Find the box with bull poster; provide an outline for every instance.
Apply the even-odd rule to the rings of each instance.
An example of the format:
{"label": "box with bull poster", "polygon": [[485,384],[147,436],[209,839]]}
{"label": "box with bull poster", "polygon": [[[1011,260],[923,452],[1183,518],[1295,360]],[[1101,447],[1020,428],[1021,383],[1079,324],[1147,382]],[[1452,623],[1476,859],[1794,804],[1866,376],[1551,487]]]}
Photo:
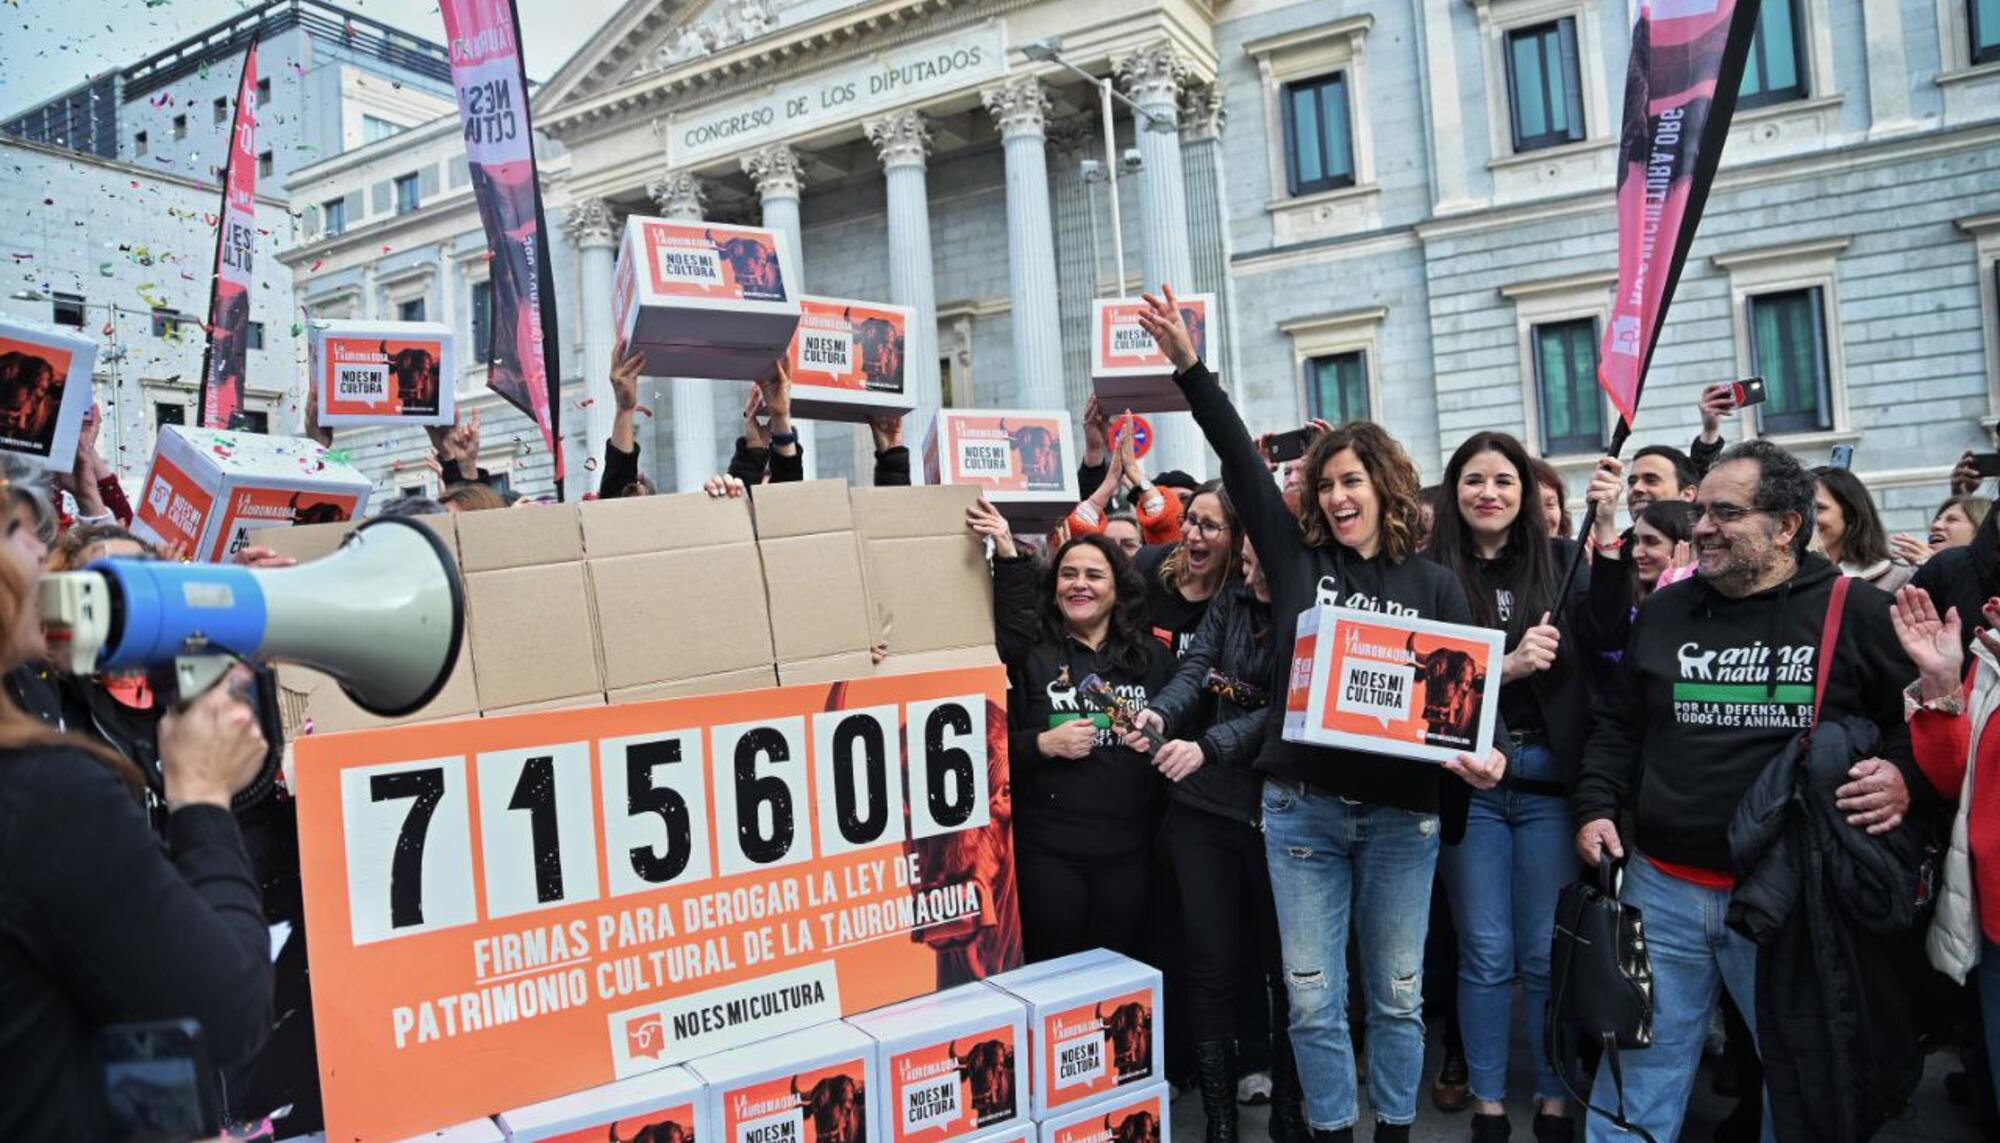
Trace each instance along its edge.
{"label": "box with bull poster", "polygon": [[627,220],[614,275],[612,303],[620,339],[644,356],[647,376],[746,380],[774,377],[778,360],[785,357],[801,316],[796,274],[778,234],[768,229],[634,216]]}
{"label": "box with bull poster", "polygon": [[318,396],[318,419],[324,425],[451,425],[455,423],[454,397],[456,370],[453,334],[443,323],[342,321],[313,322],[309,335],[311,379]]}
{"label": "box with bull poster", "polygon": [[1169,1087],[1164,1081],[1120,1093],[1115,1097],[1045,1121],[1040,1126],[1040,1143],[1170,1143]]}
{"label": "box with bull poster", "polygon": [[688,1066],[707,1086],[707,1099],[715,1143],[868,1143],[869,1105],[877,1097],[873,1039],[845,1022],[834,1022],[792,1032],[695,1060]]}
{"label": "box with bull poster", "polygon": [[907,413],[916,407],[906,388],[905,355],[907,333],[914,311],[906,307],[807,296],[801,298],[801,319],[787,357],[792,379],[791,412],[795,419],[862,422],[873,416]]}
{"label": "box with bull poster", "polygon": [[1068,515],[1079,499],[1071,424],[1068,413],[1024,410],[940,409],[924,448],[926,484],[975,487],[1000,510],[1018,532],[1045,532]]}
{"label": "box with bull poster", "polygon": [[1003,1127],[981,1133],[968,1139],[964,1143],[1039,1143],[1040,1134],[1038,1125],[1032,1120],[1024,1118]]}
{"label": "box with bull poster", "polygon": [[[1101,407],[1113,415],[1128,410],[1136,412],[1186,411],[1188,406],[1173,379],[1176,369],[1137,320],[1147,307],[1141,299],[1098,299],[1093,303],[1092,384]],[[1219,317],[1213,294],[1192,294],[1177,297],[1178,307],[1198,356],[1209,359],[1210,331]]]}
{"label": "box with bull poster", "polygon": [[1343,608],[1321,606],[1304,611],[1298,618],[1282,735],[1287,741],[1365,751],[1430,762],[1445,762],[1464,752],[1483,757],[1492,745],[1498,705],[1504,632]]}
{"label": "box with bull poster", "polygon": [[1070,971],[1054,971],[1040,964],[987,978],[986,984],[1006,991],[1029,1006],[1033,1117],[1042,1121],[1124,1089],[1150,1083],[1164,1077],[1164,1040],[1157,1023],[1161,1008],[1161,973],[1150,966],[1117,954],[1097,954],[1103,959],[1078,959]]}
{"label": "box with bull poster", "polygon": [[685,1067],[670,1067],[500,1113],[496,1120],[513,1143],[710,1143],[713,1137],[707,1118],[704,1083]]}
{"label": "box with bull poster", "polygon": [[875,1039],[879,1098],[873,1102],[878,1143],[935,1143],[963,1139],[1027,1121],[1030,1092],[1026,1008],[1018,998],[975,982],[852,1017],[849,1022]]}
{"label": "box with bull poster", "polygon": [[92,404],[92,374],[97,348],[93,340],[56,327],[0,315],[0,454],[12,455],[41,468],[67,473],[73,466],[81,423]]}
{"label": "box with bull poster", "polygon": [[306,438],[162,425],[147,479],[135,510],[135,532],[166,550],[184,551],[197,561],[224,562],[249,543],[249,533],[259,529],[296,524],[338,523],[362,516],[372,484],[363,474],[346,463],[329,459],[327,449]]}

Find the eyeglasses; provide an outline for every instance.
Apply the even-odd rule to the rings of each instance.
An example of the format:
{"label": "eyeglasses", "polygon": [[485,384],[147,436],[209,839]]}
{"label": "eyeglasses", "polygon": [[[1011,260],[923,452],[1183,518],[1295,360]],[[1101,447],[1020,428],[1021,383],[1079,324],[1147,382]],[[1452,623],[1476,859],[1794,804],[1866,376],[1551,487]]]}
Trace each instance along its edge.
{"label": "eyeglasses", "polygon": [[1227,526],[1223,522],[1206,520],[1198,516],[1188,515],[1183,517],[1181,527],[1183,532],[1203,538],[1212,538],[1227,530]]}
{"label": "eyeglasses", "polygon": [[1729,525],[1765,510],[1758,508],[1746,507],[1725,502],[1710,504],[1696,502],[1692,506],[1694,510],[1693,522],[1698,523],[1705,516],[1712,519],[1719,525]]}

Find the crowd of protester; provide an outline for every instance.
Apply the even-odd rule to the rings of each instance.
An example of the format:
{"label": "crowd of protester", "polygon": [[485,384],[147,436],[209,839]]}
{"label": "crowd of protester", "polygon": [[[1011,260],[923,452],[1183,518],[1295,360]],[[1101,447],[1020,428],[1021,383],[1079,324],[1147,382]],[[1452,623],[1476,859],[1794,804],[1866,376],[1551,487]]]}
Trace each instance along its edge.
{"label": "crowd of protester", "polygon": [[[1888,534],[1867,486],[1842,467],[1811,467],[1762,439],[1724,445],[1727,387],[1707,391],[1689,451],[1656,444],[1594,466],[1577,535],[1562,474],[1505,432],[1473,433],[1428,486],[1403,446],[1378,424],[1311,422],[1304,457],[1276,464],[1194,351],[1169,292],[1142,319],[1169,357],[1222,478],[1146,473],[1126,419],[1086,406],[1077,504],[1050,535],[1020,536],[983,500],[967,516],[991,553],[996,647],[1007,668],[1015,862],[1025,954],[1034,961],[1103,945],[1166,967],[1170,1078],[1199,1094],[1209,1143],[1234,1143],[1240,1103],[1268,1103],[1278,1143],[1350,1141],[1367,1110],[1376,1141],[1407,1139],[1424,1092],[1426,1034],[1444,1042],[1427,1094],[1478,1142],[1510,1137],[1509,1106],[1528,1109],[1538,1142],[1624,1137],[1599,1110],[1612,1106],[1658,1140],[1676,1139],[1705,1055],[1740,1102],[1718,1139],[1865,1138],[1905,1106],[1927,1047],[1953,1042],[1966,1064],[1954,1084],[1990,1123],[2000,988],[2000,528],[1968,453],[1923,537]],[[96,449],[93,414],[72,472],[48,483],[12,470],[0,564],[0,1071],[0,1138],[90,1137],[103,1108],[93,1037],[110,1022],[196,1019],[238,1119],[287,1113],[285,1134],[318,1126],[302,938],[274,945],[274,926],[299,924],[296,835],[242,667],[228,685],[170,709],[142,676],[65,677],[48,671],[35,601],[40,576],[105,558],[172,559],[128,532],[132,509]],[[1298,617],[1328,604],[1504,632],[1495,748],[1437,765],[1287,740],[1280,731]],[[1543,1051],[1556,901],[1565,886],[1607,860],[1622,868],[1622,899],[1642,910],[1653,971],[1653,1042],[1611,1070]],[[718,497],[805,475],[783,369],[750,390],[729,466],[705,485]],[[387,516],[531,506],[481,469],[478,412],[431,433],[439,492],[378,505]],[[634,428],[642,358],[619,349],[610,382],[616,410],[591,497],[652,495]],[[1939,860],[1863,915],[1846,874],[1910,846]],[[901,417],[871,421],[875,485],[911,483]],[[1533,1061],[1511,1060],[1519,987]],[[1108,689],[1115,719],[1077,699],[1087,679]],[[263,567],[287,562],[254,545],[238,558]]]}

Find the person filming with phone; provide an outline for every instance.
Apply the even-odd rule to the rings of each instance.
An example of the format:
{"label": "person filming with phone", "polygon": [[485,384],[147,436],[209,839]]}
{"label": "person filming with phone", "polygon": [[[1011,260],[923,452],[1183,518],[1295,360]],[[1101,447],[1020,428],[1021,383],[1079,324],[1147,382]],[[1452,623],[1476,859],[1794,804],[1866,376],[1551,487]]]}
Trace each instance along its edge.
{"label": "person filming with phone", "polygon": [[[98,1058],[98,1033],[119,1023],[196,1021],[214,1067],[231,1070],[255,1057],[272,1027],[270,947],[261,894],[230,808],[233,796],[256,777],[268,751],[255,714],[239,695],[248,675],[240,666],[222,684],[165,716],[159,729],[159,753],[169,815],[163,847],[141,805],[146,782],[134,764],[99,744],[58,732],[0,696],[0,1076],[0,1140],[111,1139],[107,1096]],[[0,544],[0,669],[12,669],[46,654],[36,598],[41,569],[12,544]]]}

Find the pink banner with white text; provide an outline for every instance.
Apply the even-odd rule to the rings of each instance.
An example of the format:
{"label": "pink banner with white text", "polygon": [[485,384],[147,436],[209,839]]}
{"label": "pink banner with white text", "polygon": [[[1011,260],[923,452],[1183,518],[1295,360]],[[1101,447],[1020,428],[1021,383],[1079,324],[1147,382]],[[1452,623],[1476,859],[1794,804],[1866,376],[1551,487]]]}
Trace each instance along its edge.
{"label": "pink banner with white text", "polygon": [[488,386],[535,421],[551,454],[558,483],[565,477],[560,437],[560,371],[553,282],[532,137],[528,91],[513,0],[441,0],[471,179],[490,251],[492,315]]}
{"label": "pink banner with white text", "polygon": [[256,129],[253,94],[257,83],[256,48],[254,41],[246,53],[239,84],[225,172],[222,208],[218,222],[218,237],[200,392],[201,426],[213,428],[235,428],[233,421],[243,409],[247,352],[250,333],[250,288],[255,256],[255,201],[257,166]]}

